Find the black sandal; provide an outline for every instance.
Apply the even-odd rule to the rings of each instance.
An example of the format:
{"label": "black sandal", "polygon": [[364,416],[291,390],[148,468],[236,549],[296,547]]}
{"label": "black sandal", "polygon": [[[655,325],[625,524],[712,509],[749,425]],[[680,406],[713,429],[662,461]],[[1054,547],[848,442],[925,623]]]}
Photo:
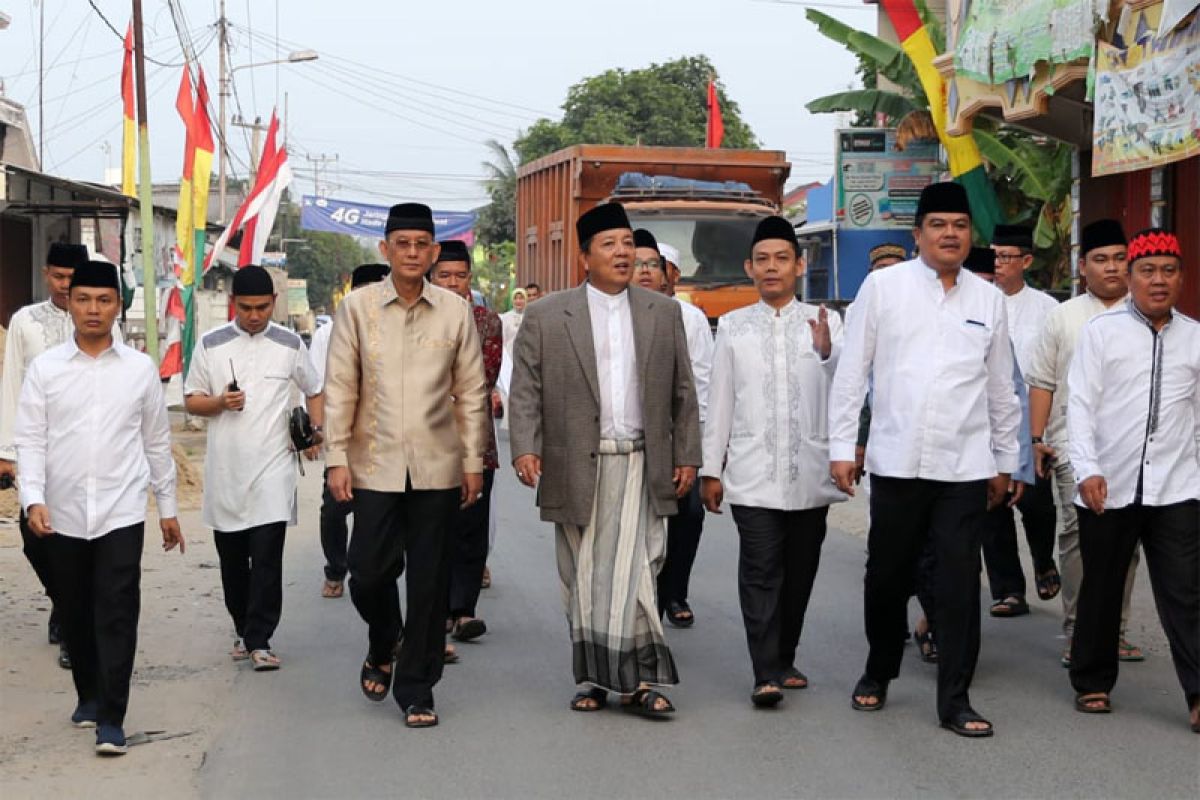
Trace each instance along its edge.
{"label": "black sandal", "polygon": [[919,648],[920,656],[923,662],[934,664],[938,663],[938,652],[937,647],[932,630],[927,629],[925,632],[914,634],[914,639]]}
{"label": "black sandal", "polygon": [[1041,600],[1046,601],[1053,599],[1060,593],[1062,584],[1060,575],[1056,566],[1052,564],[1049,569],[1042,573],[1035,573],[1035,583],[1038,595]]}
{"label": "black sandal", "polygon": [[690,627],[694,624],[695,620],[694,614],[686,601],[673,601],[667,604],[666,615],[669,621],[675,626],[681,628],[686,628]]}
{"label": "black sandal", "polygon": [[[859,680],[852,694],[852,707],[856,710],[870,712],[882,710],[887,701],[887,685],[872,679],[864,675]],[[858,697],[874,698],[876,702],[872,704],[861,702]]]}
{"label": "black sandal", "polygon": [[[360,688],[365,696],[371,701],[380,702],[386,698],[391,686],[393,675],[392,671],[385,671],[371,662],[369,658],[363,664],[360,674]],[[383,689],[373,690],[367,689],[367,682],[383,685]]]}
{"label": "black sandal", "polygon": [[[971,710],[965,710],[957,713],[950,718],[942,722],[941,726],[960,736],[968,738],[982,738],[991,737],[994,733],[994,728],[990,722]],[[987,727],[979,729],[965,727],[972,722],[986,723]]]}
{"label": "black sandal", "polygon": [[[405,725],[409,728],[428,728],[438,725],[438,715],[430,708],[414,704],[405,709]],[[417,717],[430,717],[433,719],[427,720],[418,720]]]}
{"label": "black sandal", "polygon": [[1107,693],[1099,692],[1077,694],[1074,702],[1076,710],[1082,713],[1093,714],[1104,714],[1112,712],[1110,696]]}
{"label": "black sandal", "polygon": [[772,708],[778,705],[783,699],[783,692],[780,684],[774,681],[766,681],[755,686],[751,696],[752,704],[759,709]]}
{"label": "black sandal", "polygon": [[[782,686],[784,689],[793,690],[800,690],[808,688],[809,682],[807,676],[795,667],[791,667],[784,671]],[[789,680],[803,681],[797,684],[788,684]]]}
{"label": "black sandal", "polygon": [[1004,598],[993,603],[990,609],[990,615],[994,617],[1001,617],[1005,618],[1025,615],[1029,613],[1029,609],[1028,605],[1024,599],[1015,595],[1011,595]]}
{"label": "black sandal", "polygon": [[462,642],[470,642],[482,636],[488,631],[484,621],[478,618],[474,618],[469,620],[459,620],[455,622],[451,630],[451,637],[457,641]]}
{"label": "black sandal", "polygon": [[570,705],[571,710],[585,713],[599,711],[607,707],[608,697],[608,691],[598,687],[594,687],[588,690],[576,693],[572,699]]}
{"label": "black sandal", "polygon": [[[662,719],[674,713],[676,709],[664,695],[657,691],[647,688],[643,688],[635,691],[631,696],[629,701],[624,703],[622,707],[626,710],[649,718]],[[666,703],[665,707],[659,708],[658,703],[660,699]]]}

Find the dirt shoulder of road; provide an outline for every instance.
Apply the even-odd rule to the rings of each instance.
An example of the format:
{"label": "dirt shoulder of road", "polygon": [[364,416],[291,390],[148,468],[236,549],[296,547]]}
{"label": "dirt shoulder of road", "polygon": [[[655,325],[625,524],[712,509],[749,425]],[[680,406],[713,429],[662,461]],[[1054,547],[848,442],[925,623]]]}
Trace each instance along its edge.
{"label": "dirt shoulder of road", "polygon": [[6,799],[85,796],[94,798],[197,797],[196,776],[212,741],[239,668],[227,658],[233,635],[221,599],[217,554],[199,513],[204,434],[176,432],[175,447],[179,470],[180,520],[188,541],[187,554],[163,553],[156,516],[148,516],[142,567],[142,603],[137,654],[126,727],[126,733],[159,731],[164,738],[133,747],[123,759],[101,759],[93,753],[94,731],[75,730],[68,721],[76,701],[70,673],[56,666],[57,648],[47,644],[46,631],[49,604],[21,550],[20,532],[11,517],[0,522],[0,627],[5,645],[0,649],[0,795]]}

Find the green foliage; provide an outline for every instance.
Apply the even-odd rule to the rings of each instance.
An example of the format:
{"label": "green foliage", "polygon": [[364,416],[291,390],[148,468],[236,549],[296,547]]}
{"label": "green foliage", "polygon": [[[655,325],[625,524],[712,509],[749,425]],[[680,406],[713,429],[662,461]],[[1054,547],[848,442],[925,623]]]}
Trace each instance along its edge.
{"label": "green foliage", "polygon": [[508,310],[511,306],[510,300],[515,278],[515,242],[507,241],[483,248],[483,258],[478,257],[480,248],[476,249],[472,269],[474,287],[486,297],[491,308],[499,313]]}
{"label": "green foliage", "polygon": [[378,251],[362,245],[355,238],[341,234],[302,230],[299,226],[299,208],[289,205],[281,207],[280,214],[285,239],[294,240],[284,243],[288,257],[288,277],[306,279],[309,303],[312,308],[324,307],[331,310],[333,291],[338,288],[356,267],[361,264],[382,261]]}
{"label": "green foliage", "polygon": [[489,175],[484,184],[491,202],[480,210],[475,230],[480,242],[485,245],[492,245],[515,240],[515,211],[516,167],[508,150],[504,145],[493,139],[486,142],[494,157],[482,165]]}
{"label": "green foliage", "polygon": [[813,113],[854,112],[860,117],[855,127],[874,127],[876,113],[883,113],[892,120],[897,121],[918,107],[908,98],[895,93],[876,89],[860,89],[837,93],[818,98],[806,104],[806,109]]}

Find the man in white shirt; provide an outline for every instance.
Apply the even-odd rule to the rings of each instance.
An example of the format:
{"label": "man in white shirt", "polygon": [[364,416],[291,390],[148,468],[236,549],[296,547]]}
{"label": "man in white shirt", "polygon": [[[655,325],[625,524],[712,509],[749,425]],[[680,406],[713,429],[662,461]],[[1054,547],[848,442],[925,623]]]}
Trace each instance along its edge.
{"label": "man in white shirt", "polygon": [[69,304],[74,334],[65,342],[49,349],[28,365],[13,432],[21,478],[21,504],[33,534],[46,542],[78,701],[72,720],[77,727],[96,727],[96,753],[120,756],[127,750],[123,728],[136,649],[140,596],[140,573],[148,483],[154,491],[165,550],[186,547],[176,518],[175,473],[167,411],[156,366],[148,357],[115,340],[111,331],[121,308],[119,281],[113,264],[93,261],[75,267],[70,283]]}
{"label": "man in white shirt", "polygon": [[[704,512],[698,480],[687,496],[680,499],[678,513],[668,518],[667,551],[657,582],[659,612],[674,625],[681,628],[691,627],[696,619],[688,601],[690,577],[704,524]],[[697,397],[701,430],[706,417],[707,398],[714,346],[712,331],[705,313],[690,303],[675,297],[682,312],[688,350]],[[634,281],[639,287],[674,297],[674,286],[664,250],[678,260],[678,255],[674,248],[658,242],[649,230],[634,230],[635,244]]]}
{"label": "man in white shirt", "polygon": [[1130,237],[1128,252],[1130,296],[1126,302],[1092,319],[1083,329],[1069,373],[1068,427],[1071,459],[1078,487],[1075,499],[1084,569],[1080,588],[1070,678],[1077,695],[1074,707],[1085,714],[1111,711],[1109,694],[1117,681],[1122,595],[1132,557],[1139,540],[1144,550],[1157,607],[1188,708],[1192,731],[1200,733],[1200,324],[1174,310],[1184,282],[1182,250],[1176,236],[1160,229],[1148,229]]}
{"label": "man in white shirt", "polygon": [[[0,477],[16,478],[16,451],[13,442],[13,428],[24,376],[33,359],[47,350],[68,340],[74,331],[69,310],[69,284],[75,268],[88,262],[87,248],[82,245],[52,243],[49,249],[43,272],[48,299],[19,309],[11,318],[6,336],[4,368],[0,373]],[[48,625],[48,641],[59,648],[58,663],[67,670],[71,666],[68,651],[63,641],[53,586],[53,572],[49,559],[49,548],[47,542],[33,534],[22,511],[19,521],[24,553],[51,601],[51,610]],[[119,327],[115,322],[113,332],[117,342],[121,341]]]}
{"label": "man in white shirt", "polygon": [[719,514],[723,498],[729,501],[739,534],[738,588],[755,681],[750,700],[757,707],[773,707],[783,699],[783,689],[805,689],[809,680],[795,665],[797,649],[825,535],[829,504],[847,499],[828,480],[827,398],[842,338],[842,325],[837,315],[795,300],[796,282],[806,269],[792,225],[781,217],[767,217],[758,224],[745,267],[761,298],[757,304],[724,314],[719,320],[712,376],[711,417],[704,430],[703,499],[708,511]]}
{"label": "man in white shirt", "polygon": [[[1059,304],[1053,297],[1026,284],[1024,274],[1033,265],[1033,231],[1026,226],[997,225],[993,234],[992,250],[994,283],[1004,294],[1009,331],[1021,377],[1029,370],[1033,346],[1046,318]],[[1012,617],[1028,613],[1025,576],[1020,561],[1013,508],[1006,503],[990,512],[983,544],[983,555],[993,602],[989,613],[996,617]],[[1027,485],[1015,509],[1020,510],[1025,536],[1033,562],[1035,586],[1040,600],[1051,600],[1060,593],[1061,581],[1054,559],[1056,520],[1052,484],[1049,476],[1044,476]]]}
{"label": "man in white shirt", "polygon": [[906,631],[906,606],[918,557],[928,536],[933,538],[936,562],[934,576],[938,623],[938,716],[942,725],[962,736],[991,736],[993,726],[971,709],[968,692],[979,649],[980,542],[985,511],[1004,501],[1010,487],[1010,474],[1018,467],[1020,409],[1013,387],[1012,354],[1002,296],[982,279],[962,269],[971,241],[970,210],[965,191],[959,184],[937,183],[925,188],[919,201],[914,233],[921,257],[868,275],[856,299],[830,395],[830,472],[839,490],[854,494],[856,425],[870,378],[872,382],[872,418],[866,460],[871,479],[871,515],[864,606],[870,656],[852,698],[856,710],[879,711],[886,703],[888,683],[899,674]]}
{"label": "man in white shirt", "polygon": [[[321,593],[323,598],[334,599],[344,596],[344,583],[347,572],[347,546],[349,531],[346,518],[352,513],[352,502],[338,502],[331,494],[327,482],[323,480],[322,504],[320,510],[320,540],[325,559],[324,576]],[[330,321],[317,329],[312,338],[309,356],[320,394],[309,399],[313,426],[320,428],[324,426],[324,385],[327,355],[334,322]],[[354,270],[351,277],[351,291],[384,280],[391,271],[387,264],[362,264]]]}
{"label": "man in white shirt", "polygon": [[265,268],[249,264],[236,272],[231,286],[236,319],[205,334],[196,344],[184,389],[187,412],[209,418],[202,513],[205,524],[214,529],[226,607],[233,621],[237,636],[231,656],[236,660],[250,659],[256,672],[279,669],[280,659],[271,651],[270,640],[278,624],[282,605],[282,558],[286,527],[296,522],[297,467],[287,427],[292,385],[311,398],[321,390],[300,336],[270,321],[275,302],[274,285]]}
{"label": "man in white shirt", "polygon": [[[1070,667],[1071,642],[1074,632],[1077,598],[1083,570],[1079,546],[1079,530],[1074,506],[1075,478],[1069,456],[1066,411],[1069,396],[1067,377],[1080,332],[1090,319],[1121,302],[1127,295],[1126,237],[1120,223],[1111,219],[1100,219],[1089,224],[1082,229],[1079,271],[1087,291],[1058,306],[1048,314],[1034,345],[1025,376],[1030,396],[1030,428],[1040,474],[1049,478],[1052,471],[1059,500],[1058,506],[1061,522],[1058,545],[1063,607],[1063,631],[1067,641],[1061,657],[1063,667]],[[1126,640],[1125,634],[1138,556],[1136,551],[1126,586],[1119,657],[1123,660],[1141,661],[1145,658],[1140,649]]]}

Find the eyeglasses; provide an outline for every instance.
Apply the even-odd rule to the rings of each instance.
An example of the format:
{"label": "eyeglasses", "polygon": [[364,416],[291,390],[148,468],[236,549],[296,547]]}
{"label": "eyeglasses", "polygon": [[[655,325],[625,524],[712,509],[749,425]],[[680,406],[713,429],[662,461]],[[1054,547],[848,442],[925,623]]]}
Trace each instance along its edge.
{"label": "eyeglasses", "polygon": [[1024,254],[1020,254],[996,253],[994,256],[995,263],[1006,265],[1014,262],[1018,262],[1025,257]]}
{"label": "eyeglasses", "polygon": [[645,260],[636,260],[632,263],[635,271],[649,271],[663,268],[662,267],[662,262],[658,259],[649,259]]}

